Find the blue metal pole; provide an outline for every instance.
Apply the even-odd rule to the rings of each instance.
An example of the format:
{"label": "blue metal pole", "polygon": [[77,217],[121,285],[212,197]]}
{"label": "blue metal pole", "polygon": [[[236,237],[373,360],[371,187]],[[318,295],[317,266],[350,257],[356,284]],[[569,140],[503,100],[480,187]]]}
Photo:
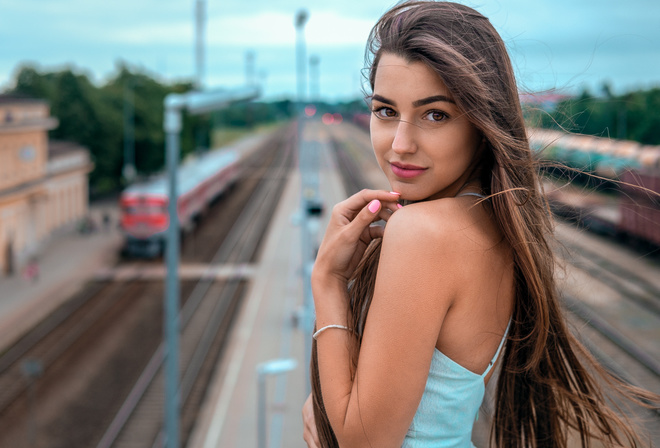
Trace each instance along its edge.
{"label": "blue metal pole", "polygon": [[180,402],[178,382],[179,368],[179,282],[178,275],[179,253],[179,224],[177,210],[177,171],[179,159],[179,142],[181,126],[181,109],[169,106],[166,98],[165,122],[167,167],[169,188],[169,200],[168,205],[169,223],[167,234],[166,254],[167,272],[166,282],[164,335],[166,348],[165,371],[165,447],[170,448],[179,448],[179,416]]}
{"label": "blue metal pole", "polygon": [[124,106],[123,110],[124,138],[124,157],[123,174],[125,181],[129,184],[133,182],[136,176],[135,161],[134,113],[134,86],[130,77],[124,82]]}
{"label": "blue metal pole", "polygon": [[304,336],[306,375],[305,390],[308,395],[311,391],[311,384],[309,372],[312,345],[311,338],[313,328],[314,316],[313,298],[311,292],[311,265],[313,261],[310,256],[311,252],[311,237],[308,230],[308,222],[309,218],[307,213],[308,203],[305,190],[307,177],[311,174],[307,165],[308,149],[303,143],[304,123],[305,119],[304,104],[306,97],[306,59],[304,27],[309,17],[309,14],[304,8],[296,13],[295,23],[297,34],[296,50],[297,74],[297,102],[296,106],[299,165],[301,176],[301,235],[303,298],[303,311],[302,328]]}

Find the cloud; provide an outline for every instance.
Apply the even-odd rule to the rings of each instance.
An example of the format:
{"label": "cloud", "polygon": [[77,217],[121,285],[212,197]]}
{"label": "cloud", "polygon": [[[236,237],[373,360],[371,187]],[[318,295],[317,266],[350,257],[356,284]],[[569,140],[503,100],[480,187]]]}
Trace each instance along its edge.
{"label": "cloud", "polygon": [[[294,46],[296,41],[296,32],[293,22],[293,16],[279,12],[263,12],[252,15],[212,16],[205,23],[205,40],[208,45],[240,46],[261,48],[288,45]],[[364,45],[373,24],[373,20],[344,16],[332,10],[311,14],[309,20],[305,27],[305,38],[308,46],[325,46]],[[146,45],[177,45],[194,42],[194,25],[188,17],[170,22],[159,22],[119,25],[111,32],[95,36],[106,43]]]}

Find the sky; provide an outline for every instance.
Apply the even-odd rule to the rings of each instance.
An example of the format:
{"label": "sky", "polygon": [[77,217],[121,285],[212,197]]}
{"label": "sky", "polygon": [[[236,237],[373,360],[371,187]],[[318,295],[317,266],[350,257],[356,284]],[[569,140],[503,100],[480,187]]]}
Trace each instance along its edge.
{"label": "sky", "polygon": [[[99,86],[114,75],[121,63],[165,82],[195,79],[195,0],[0,0],[0,91],[12,87],[20,65],[31,65],[42,71],[53,71],[68,67],[86,74]],[[302,7],[308,11],[309,17],[304,29],[307,57],[318,57],[318,74],[308,84],[311,94],[329,101],[345,101],[363,96],[364,46],[370,30],[380,15],[396,2],[392,0],[205,0],[204,65],[202,84],[205,88],[231,88],[247,84],[250,72],[262,87],[264,100],[296,96],[296,31],[293,18]],[[488,17],[507,44],[521,91],[537,92],[555,89],[567,93],[576,93],[587,87],[596,94],[607,81],[615,93],[660,86],[660,0],[488,0],[474,1],[460,0]],[[253,64],[247,64],[251,53]]]}

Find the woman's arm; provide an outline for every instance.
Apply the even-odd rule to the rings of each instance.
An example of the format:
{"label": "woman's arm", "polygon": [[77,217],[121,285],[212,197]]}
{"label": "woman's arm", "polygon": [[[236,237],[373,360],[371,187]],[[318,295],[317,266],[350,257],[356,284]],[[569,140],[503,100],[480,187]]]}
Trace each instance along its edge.
{"label": "woman's arm", "polygon": [[[347,331],[332,329],[319,336],[317,341],[318,361],[322,393],[327,414],[340,445],[348,447],[400,447],[423,393],[440,327],[454,296],[455,287],[450,260],[456,255],[447,242],[442,242],[444,234],[436,218],[431,221],[427,206],[419,204],[397,212],[389,219],[383,240],[374,296],[366,324],[355,379],[351,378],[348,345],[354,335]],[[330,269],[332,254],[320,249],[312,279],[317,318],[317,329],[329,324],[346,325],[347,302],[346,283]]]}

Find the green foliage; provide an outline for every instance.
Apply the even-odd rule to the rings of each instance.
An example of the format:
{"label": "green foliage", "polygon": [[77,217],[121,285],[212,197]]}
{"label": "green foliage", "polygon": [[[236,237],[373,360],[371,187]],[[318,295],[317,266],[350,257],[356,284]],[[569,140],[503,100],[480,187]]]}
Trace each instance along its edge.
{"label": "green foliage", "polygon": [[567,131],[611,138],[632,140],[651,145],[660,145],[660,88],[630,92],[619,95],[613,95],[609,86],[605,84],[602,89],[602,96],[595,96],[585,89],[580,96],[560,102],[552,112],[545,112],[535,108],[524,107],[525,117],[530,125],[553,129],[561,129]]}
{"label": "green foliage", "polygon": [[[192,84],[187,82],[164,84],[144,73],[130,70],[126,65],[120,65],[115,75],[101,86],[94,85],[86,75],[69,68],[61,71],[42,73],[32,66],[25,66],[20,69],[13,92],[47,100],[51,107],[51,115],[59,119],[59,126],[50,132],[50,138],[77,142],[90,150],[95,167],[90,177],[90,189],[92,196],[115,192],[126,186],[123,177],[125,127],[130,130],[130,103],[133,110],[133,139],[135,147],[135,167],[139,175],[146,176],[163,170],[165,137],[163,129],[164,99],[168,93],[183,93],[193,89]],[[295,103],[287,99],[275,102],[260,102],[238,103],[212,114],[192,116],[183,112],[183,128],[181,134],[181,158],[198,148],[206,148],[212,145],[211,134],[215,143],[222,143],[249,132],[256,126],[267,125],[291,119],[295,112]],[[355,113],[369,112],[363,100],[358,100],[346,103],[332,104],[317,103],[317,116],[325,112],[340,113],[346,118]]]}
{"label": "green foliage", "polygon": [[[126,123],[130,126],[130,104],[133,105],[133,130],[135,150],[135,167],[140,175],[148,175],[161,171],[164,166],[164,152],[165,138],[163,128],[164,107],[163,102],[166,94],[187,92],[193,89],[192,83],[181,82],[169,85],[163,84],[144,73],[135,72],[123,65],[118,68],[116,75],[103,85],[95,86],[85,74],[75,72],[70,68],[57,72],[41,73],[31,66],[21,67],[12,92],[47,100],[51,108],[51,115],[59,119],[59,126],[50,132],[50,138],[77,142],[90,150],[95,167],[90,177],[90,190],[92,195],[106,194],[120,190],[126,185],[122,175],[124,160],[124,134]],[[181,158],[200,147],[209,147],[212,127],[240,127],[248,129],[257,124],[289,119],[289,100],[276,103],[241,103],[233,105],[213,116],[192,116],[184,112],[181,139]]]}

